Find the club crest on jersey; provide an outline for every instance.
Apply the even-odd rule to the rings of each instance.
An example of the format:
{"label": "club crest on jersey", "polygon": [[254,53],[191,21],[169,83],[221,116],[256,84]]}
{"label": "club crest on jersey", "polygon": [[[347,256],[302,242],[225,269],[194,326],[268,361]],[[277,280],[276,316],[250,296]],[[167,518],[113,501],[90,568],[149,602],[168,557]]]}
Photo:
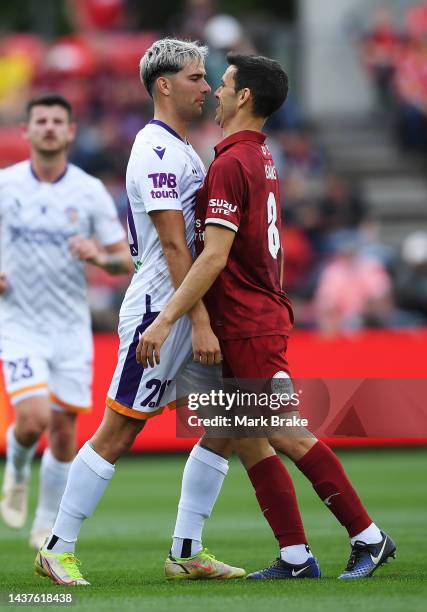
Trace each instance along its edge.
{"label": "club crest on jersey", "polygon": [[153,150],[158,156],[158,157],[162,160],[165,153],[166,147],[163,147],[159,145],[155,147],[154,146]]}
{"label": "club crest on jersey", "polygon": [[68,220],[72,223],[76,223],[77,222],[79,217],[78,210],[76,207],[71,207],[71,206],[66,208],[65,212]]}
{"label": "club crest on jersey", "polygon": [[229,215],[237,211],[237,205],[230,204],[224,199],[209,199],[209,206],[213,209],[211,213],[217,213],[225,215]]}

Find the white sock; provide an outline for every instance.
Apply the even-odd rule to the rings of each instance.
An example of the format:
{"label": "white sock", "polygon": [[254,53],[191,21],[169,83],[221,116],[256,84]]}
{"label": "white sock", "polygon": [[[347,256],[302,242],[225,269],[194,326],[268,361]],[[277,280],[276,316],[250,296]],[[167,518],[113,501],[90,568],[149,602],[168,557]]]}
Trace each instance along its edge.
{"label": "white sock", "polygon": [[16,440],[15,433],[15,424],[13,423],[8,428],[6,436],[7,447],[6,458],[6,466],[8,470],[10,470],[15,481],[19,484],[25,483],[29,480],[31,471],[31,463],[35,453],[38,444],[38,440],[32,447],[26,447],[22,445]]}
{"label": "white sock", "polygon": [[378,543],[382,540],[382,536],[380,531],[378,527],[372,522],[371,525],[355,536],[351,538],[351,546],[357,541],[361,541],[367,544],[374,544]]}
{"label": "white sock", "polygon": [[306,544],[300,544],[283,547],[280,551],[280,556],[282,560],[288,563],[295,565],[299,565],[304,563],[309,558],[313,556],[309,548]]}
{"label": "white sock", "polygon": [[56,520],[52,530],[52,536],[48,543],[46,548],[55,552],[73,552],[81,528],[85,519],[92,515],[104,493],[106,488],[114,473],[115,467],[100,456],[87,442],[80,450],[72,463],[69,473],[67,483]]}
{"label": "white sock", "polygon": [[61,462],[56,459],[48,447],[44,453],[41,462],[39,492],[38,503],[34,520],[32,530],[51,529],[55,521],[58,511],[62,496],[64,492],[68,475],[72,462]]}
{"label": "white sock", "polygon": [[173,556],[182,557],[183,540],[192,540],[190,557],[202,548],[202,533],[205,519],[209,517],[220,491],[229,467],[227,460],[197,444],[193,448],[186,463],[183,475],[181,492],[171,552]]}

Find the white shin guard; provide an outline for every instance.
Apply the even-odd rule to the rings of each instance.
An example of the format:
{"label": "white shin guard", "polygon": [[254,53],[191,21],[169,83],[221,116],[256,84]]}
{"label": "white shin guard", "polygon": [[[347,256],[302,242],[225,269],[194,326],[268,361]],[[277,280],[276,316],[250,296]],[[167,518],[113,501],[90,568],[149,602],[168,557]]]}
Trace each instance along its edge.
{"label": "white shin guard", "polygon": [[182,480],[181,496],[179,501],[177,517],[174,533],[174,538],[195,540],[201,542],[205,519],[209,517],[220,491],[229,467],[227,460],[197,444],[192,450],[186,463]]}
{"label": "white shin guard", "polygon": [[52,530],[53,534],[68,542],[76,542],[84,520],[92,515],[104,493],[109,482],[114,474],[115,467],[100,456],[87,442],[81,449],[72,463],[66,487],[60,505],[59,512]]}

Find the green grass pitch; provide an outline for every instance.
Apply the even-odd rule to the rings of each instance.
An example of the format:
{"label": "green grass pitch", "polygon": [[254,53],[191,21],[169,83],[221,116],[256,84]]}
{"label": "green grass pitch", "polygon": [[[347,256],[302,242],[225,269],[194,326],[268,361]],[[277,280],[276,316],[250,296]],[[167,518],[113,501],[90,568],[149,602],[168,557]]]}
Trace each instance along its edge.
{"label": "green grass pitch", "polygon": [[[70,609],[99,611],[115,610],[226,612],[281,610],[302,612],[309,611],[397,611],[414,612],[426,609],[427,590],[426,573],[427,558],[426,529],[427,496],[426,485],[426,450],[367,450],[341,452],[340,456],[369,511],[378,523],[395,538],[398,546],[397,559],[380,569],[372,579],[353,582],[336,581],[336,577],[345,565],[349,552],[347,535],[319,500],[303,476],[291,466],[310,544],[320,561],[323,575],[321,580],[282,581],[262,583],[238,582],[186,582],[168,583],[163,578],[163,561],[169,549],[185,455],[128,457],[118,464],[117,472],[95,515],[84,525],[77,552],[83,563],[82,572],[93,583],[91,587],[71,590],[76,601]],[[275,542],[259,510],[248,479],[238,462],[233,461],[221,495],[205,530],[205,543],[218,558],[252,571],[264,566],[277,555]],[[0,589],[3,604],[8,592],[62,593],[66,590],[34,575],[32,566],[34,555],[27,545],[29,528],[15,532],[0,524]],[[38,463],[34,463],[31,504],[34,509]],[[65,606],[39,606],[33,609],[59,609]]]}

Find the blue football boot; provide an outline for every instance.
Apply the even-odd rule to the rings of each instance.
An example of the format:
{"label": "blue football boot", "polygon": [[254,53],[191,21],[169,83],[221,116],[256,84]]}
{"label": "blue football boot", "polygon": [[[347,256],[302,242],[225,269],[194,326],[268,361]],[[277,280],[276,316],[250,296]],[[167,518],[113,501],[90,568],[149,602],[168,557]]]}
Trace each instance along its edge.
{"label": "blue football boot", "polygon": [[315,557],[309,557],[304,563],[297,565],[288,563],[279,558],[278,558],[269,566],[261,570],[249,574],[246,579],[251,580],[293,579],[312,578],[321,578],[321,573],[318,561]]}
{"label": "blue football boot", "polygon": [[357,579],[371,577],[374,572],[382,565],[386,563],[390,557],[395,558],[396,546],[394,542],[388,535],[381,531],[382,539],[379,543],[373,544],[367,544],[357,540],[352,547],[350,557],[345,570],[339,577],[339,579]]}

